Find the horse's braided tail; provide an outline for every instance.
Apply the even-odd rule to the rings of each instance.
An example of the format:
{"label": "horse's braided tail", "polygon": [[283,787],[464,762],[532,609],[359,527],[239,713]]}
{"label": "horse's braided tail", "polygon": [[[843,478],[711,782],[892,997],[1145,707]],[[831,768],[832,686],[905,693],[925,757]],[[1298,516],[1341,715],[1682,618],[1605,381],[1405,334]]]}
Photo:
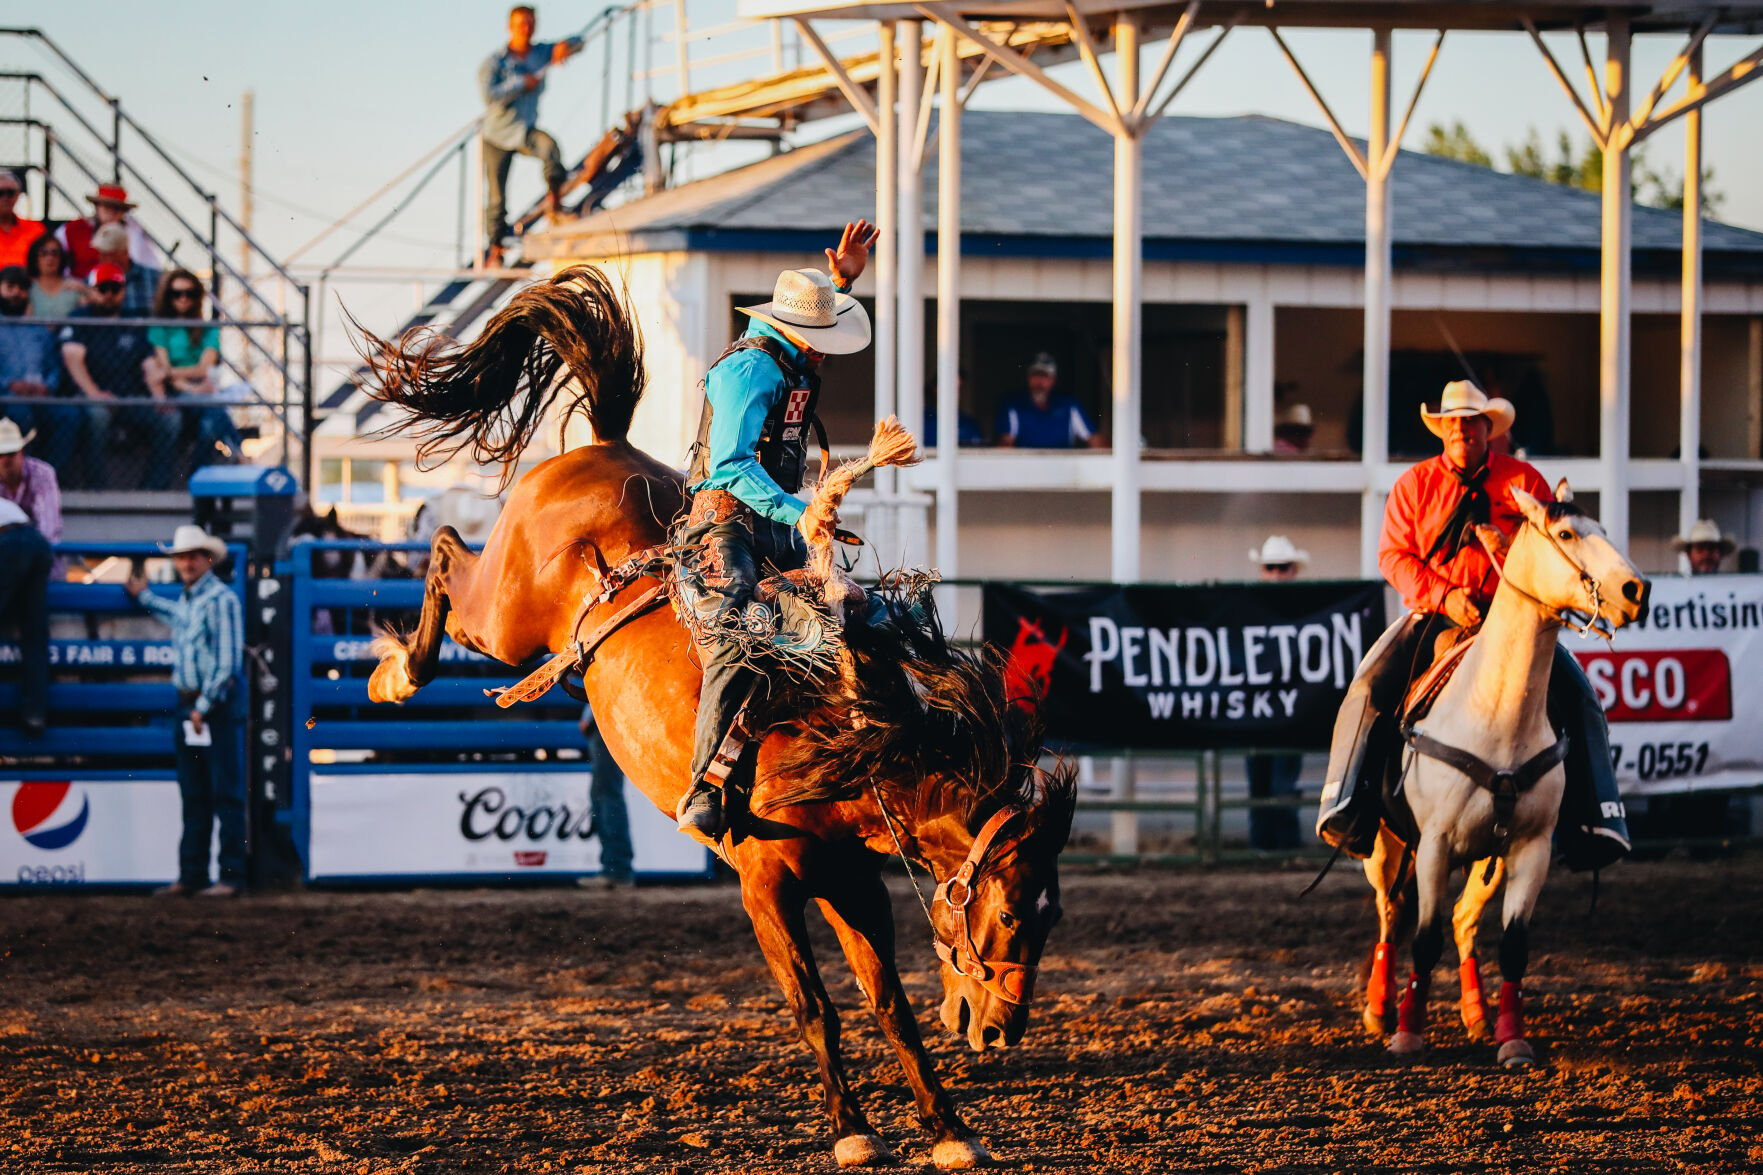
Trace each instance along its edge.
{"label": "horse's braided tail", "polygon": [[413,418],[389,424],[381,435],[409,429],[419,440],[419,456],[426,461],[440,462],[462,451],[480,465],[501,464],[511,481],[516,461],[548,419],[552,405],[562,402],[561,418],[580,410],[587,416],[599,442],[623,441],[645,384],[642,335],[620,286],[598,267],[581,264],[520,290],[473,341],[463,345],[433,330],[417,327],[393,343],[355,325],[368,374],[362,384],[372,397],[407,409]]}

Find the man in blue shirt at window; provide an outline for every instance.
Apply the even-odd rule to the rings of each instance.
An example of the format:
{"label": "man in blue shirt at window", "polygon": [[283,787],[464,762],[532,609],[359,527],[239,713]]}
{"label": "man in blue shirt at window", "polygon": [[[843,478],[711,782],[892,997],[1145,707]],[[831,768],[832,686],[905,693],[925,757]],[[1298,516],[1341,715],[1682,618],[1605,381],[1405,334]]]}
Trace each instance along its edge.
{"label": "man in blue shirt at window", "polygon": [[[752,611],[767,608],[752,598],[761,575],[795,569],[806,563],[805,543],[794,528],[808,506],[797,494],[806,476],[809,429],[818,427],[819,366],[826,355],[858,353],[870,344],[870,323],[861,305],[847,292],[863,271],[878,231],[862,220],[846,226],[838,248],[826,250],[831,277],[816,270],[788,270],[779,275],[771,302],[739,309],[755,321],[712,365],[705,379],[706,400],[686,480],[692,499],[689,526],[703,529],[705,580],[720,601],[717,618],[705,626],[748,622]],[[721,789],[739,749],[727,745],[734,722],[758,678],[734,642],[713,640],[699,647],[703,668],[692,768],[693,780],[676,813],[681,831],[694,831],[714,841],[725,829]],[[760,614],[749,622],[761,625],[769,618]]]}
{"label": "man in blue shirt at window", "polygon": [[561,191],[566,175],[557,141],[536,126],[539,102],[549,67],[564,62],[583,47],[580,37],[558,42],[533,42],[537,16],[533,7],[520,4],[509,11],[509,43],[480,66],[479,79],[486,110],[480,134],[486,190],[485,210],[486,264],[499,267],[503,260],[502,240],[507,233],[505,189],[513,154],[525,154],[542,162],[547,190],[547,214],[555,221],[561,212]]}
{"label": "man in blue shirt at window", "polygon": [[1107,446],[1093,422],[1072,396],[1055,392],[1057,365],[1051,354],[1043,352],[1035,355],[1026,372],[1027,391],[1009,398],[999,411],[995,428],[998,446],[1046,449],[1065,449],[1083,446],[1099,449]]}

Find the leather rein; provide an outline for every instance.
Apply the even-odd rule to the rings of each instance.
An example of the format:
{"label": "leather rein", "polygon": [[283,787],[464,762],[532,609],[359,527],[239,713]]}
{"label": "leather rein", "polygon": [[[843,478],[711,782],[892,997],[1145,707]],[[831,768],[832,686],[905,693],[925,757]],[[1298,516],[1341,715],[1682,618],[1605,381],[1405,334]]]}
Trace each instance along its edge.
{"label": "leather rein", "polygon": [[1021,807],[1009,806],[1001,809],[986,822],[972,843],[964,861],[955,874],[935,886],[932,902],[947,905],[955,917],[955,934],[946,939],[937,928],[930,906],[925,902],[893,816],[885,804],[879,786],[871,785],[874,797],[932,931],[933,944],[938,957],[962,977],[971,979],[997,998],[1011,1005],[1027,1005],[1038,966],[984,959],[973,941],[967,911],[998,834],[1016,817],[1027,815]]}

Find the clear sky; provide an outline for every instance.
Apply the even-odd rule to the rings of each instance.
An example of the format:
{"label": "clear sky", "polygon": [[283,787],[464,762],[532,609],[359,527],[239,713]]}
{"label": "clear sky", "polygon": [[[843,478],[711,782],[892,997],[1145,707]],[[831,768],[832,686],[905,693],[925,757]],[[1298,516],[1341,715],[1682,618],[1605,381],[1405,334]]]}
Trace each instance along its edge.
{"label": "clear sky", "polygon": [[[273,252],[286,255],[477,114],[476,66],[504,40],[506,5],[478,0],[311,0],[295,5],[186,0],[143,5],[107,0],[41,0],[8,6],[8,23],[41,27],[233,207],[238,202],[239,95],[255,90],[257,233]],[[1405,143],[1415,147],[1430,122],[1460,119],[1495,154],[1535,126],[1549,145],[1563,128],[1583,138],[1579,122],[1526,37],[1456,34],[1448,40]],[[1321,118],[1263,30],[1241,29],[1212,60],[1173,109],[1196,114],[1262,113],[1318,125]],[[1763,153],[1755,149],[1763,119],[1763,83],[1714,104],[1708,112],[1705,153],[1725,200],[1721,219],[1763,230]],[[651,84],[661,98],[672,92],[672,77],[633,82],[621,44],[609,87],[598,47],[560,71],[546,96],[543,121],[574,158],[603,130],[606,89],[616,110]],[[1290,40],[1350,132],[1361,133],[1366,123],[1368,33],[1296,33]],[[444,173],[384,245],[362,255],[381,264],[447,265],[454,251],[458,172]],[[1012,79],[985,86],[977,106],[1056,109],[1033,85]],[[1396,105],[1403,106],[1430,42],[1430,35],[1401,34],[1396,43]],[[540,3],[540,39],[575,31],[604,5]],[[1636,85],[1644,93],[1677,46],[1676,38],[1650,37],[1637,42]],[[635,56],[657,70],[673,60],[671,8],[654,13],[652,48]],[[1657,135],[1646,147],[1649,162],[1682,172],[1682,136],[1675,128]],[[768,44],[768,32],[728,33],[694,47],[695,58]],[[1707,52],[1711,74],[1755,46],[1756,39],[1715,39]],[[731,19],[733,0],[688,0],[695,26]],[[0,65],[35,67],[44,59],[39,49],[0,38]],[[1061,68],[1064,83],[1086,95],[1095,93],[1081,65]],[[518,160],[516,196],[536,194],[536,168]],[[1578,78],[1578,48],[1569,37],[1555,43],[1564,65]],[[311,261],[326,261],[352,237],[345,231],[312,253]],[[746,62],[698,71],[708,81],[730,81]],[[685,174],[704,174],[713,164],[698,160]]]}

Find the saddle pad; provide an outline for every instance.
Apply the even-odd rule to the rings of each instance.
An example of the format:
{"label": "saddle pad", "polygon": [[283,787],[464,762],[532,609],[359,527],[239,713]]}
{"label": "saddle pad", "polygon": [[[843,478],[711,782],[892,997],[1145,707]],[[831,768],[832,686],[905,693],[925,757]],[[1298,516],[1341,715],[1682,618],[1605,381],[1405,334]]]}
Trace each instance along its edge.
{"label": "saddle pad", "polygon": [[1399,717],[1399,726],[1406,728],[1424,719],[1477,637],[1473,634],[1459,641],[1442,657],[1435,661],[1409,689],[1405,696]]}

